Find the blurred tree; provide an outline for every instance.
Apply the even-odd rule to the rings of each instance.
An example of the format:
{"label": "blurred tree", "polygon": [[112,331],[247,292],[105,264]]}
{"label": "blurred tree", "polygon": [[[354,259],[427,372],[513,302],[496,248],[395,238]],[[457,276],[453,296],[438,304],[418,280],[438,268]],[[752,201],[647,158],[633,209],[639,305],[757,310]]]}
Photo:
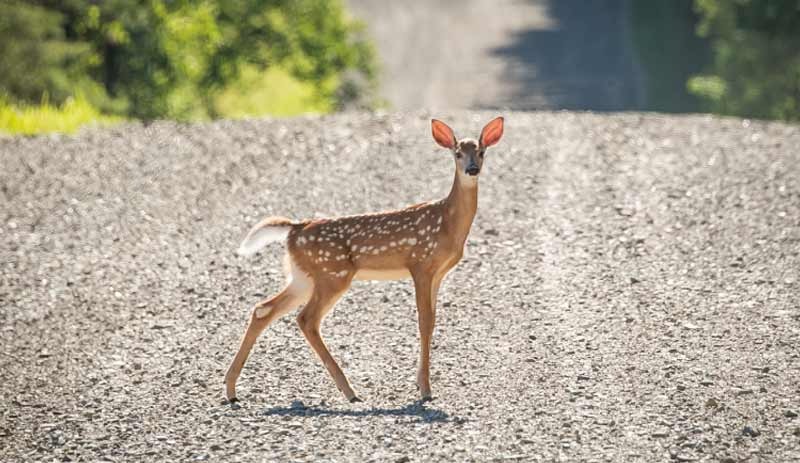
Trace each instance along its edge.
{"label": "blurred tree", "polygon": [[51,99],[58,102],[64,101],[68,97],[78,88],[85,92],[94,87],[93,92],[103,91],[86,76],[81,77],[81,72],[91,55],[90,43],[68,39],[62,26],[64,18],[60,13],[43,7],[14,1],[0,0],[0,97],[14,101],[38,102]]}
{"label": "blurred tree", "polygon": [[355,70],[365,76],[366,82],[374,82],[374,59],[371,48],[361,36],[361,27],[347,19],[339,0],[104,0],[33,0],[24,3],[0,0],[0,51],[0,61],[3,65],[0,88],[14,100],[35,102],[47,93],[57,102],[78,91],[104,111],[145,119],[160,118],[194,119],[217,116],[215,96],[238,77],[244,68],[262,70],[272,66],[284,67],[296,78],[314,85],[320,99],[335,100],[342,75]]}
{"label": "blurred tree", "polygon": [[725,114],[771,119],[800,120],[800,0],[695,0],[695,8],[701,16],[697,34],[711,39],[714,57],[713,64],[707,73],[691,78],[688,83],[689,90],[704,99],[712,111]]}

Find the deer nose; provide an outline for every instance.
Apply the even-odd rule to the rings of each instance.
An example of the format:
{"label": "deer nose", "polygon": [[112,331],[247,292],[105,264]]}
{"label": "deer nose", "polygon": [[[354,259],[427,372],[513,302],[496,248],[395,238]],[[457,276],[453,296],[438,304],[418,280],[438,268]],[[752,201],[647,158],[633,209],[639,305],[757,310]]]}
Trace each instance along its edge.
{"label": "deer nose", "polygon": [[467,167],[466,172],[468,175],[473,176],[478,175],[478,174],[480,170],[478,166],[473,164]]}

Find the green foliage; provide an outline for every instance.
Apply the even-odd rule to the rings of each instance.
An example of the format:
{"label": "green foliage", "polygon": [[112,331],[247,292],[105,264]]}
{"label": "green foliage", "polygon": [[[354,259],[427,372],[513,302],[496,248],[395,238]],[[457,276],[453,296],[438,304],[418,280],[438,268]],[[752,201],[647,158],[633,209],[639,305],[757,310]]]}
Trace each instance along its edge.
{"label": "green foliage", "polygon": [[329,100],[320,96],[313,85],[295,78],[288,72],[278,67],[271,67],[265,72],[260,72],[254,67],[245,67],[237,80],[219,93],[214,102],[215,107],[221,117],[230,118],[239,118],[256,116],[264,114],[279,116],[291,116],[309,112],[320,113],[326,113],[333,109]]}
{"label": "green foliage", "polygon": [[[337,90],[347,73],[356,72],[364,77],[364,92],[374,87],[375,72],[373,51],[362,36],[362,27],[347,19],[339,0],[104,0],[34,0],[27,2],[0,0],[0,58],[4,71],[0,77],[0,89],[11,101],[35,103],[45,94],[58,104],[72,95],[84,95],[91,104],[104,112],[144,119],[162,118],[199,119],[224,115],[217,106],[225,92],[231,102],[230,85],[241,89],[242,70],[250,74],[275,68],[272,80],[259,80],[265,85],[277,84],[312,89],[313,97],[303,98],[314,108],[332,108],[342,104],[342,93]],[[264,104],[264,111],[270,111],[270,104]],[[282,73],[290,78],[274,78]],[[281,89],[271,89],[273,96]]]}
{"label": "green foliage", "polygon": [[55,106],[45,101],[37,105],[15,105],[0,101],[0,133],[21,134],[34,134],[48,132],[62,132],[71,133],[83,126],[90,124],[113,124],[120,119],[103,115],[83,98],[74,99],[69,98],[59,106]]}
{"label": "green foliage", "polygon": [[64,18],[60,12],[39,6],[25,4],[20,2],[0,0],[0,94],[5,98],[21,101],[37,102],[44,97],[60,102],[77,92],[93,94],[102,93],[102,88],[86,76],[81,74],[81,69],[91,57],[91,51],[88,43],[68,39],[62,25]]}
{"label": "green foliage", "polygon": [[689,80],[688,87],[691,92],[703,98],[711,111],[726,114],[769,119],[800,120],[800,0],[695,0],[695,8],[702,18],[697,33],[712,40],[714,54],[713,63],[705,74],[696,76]]}

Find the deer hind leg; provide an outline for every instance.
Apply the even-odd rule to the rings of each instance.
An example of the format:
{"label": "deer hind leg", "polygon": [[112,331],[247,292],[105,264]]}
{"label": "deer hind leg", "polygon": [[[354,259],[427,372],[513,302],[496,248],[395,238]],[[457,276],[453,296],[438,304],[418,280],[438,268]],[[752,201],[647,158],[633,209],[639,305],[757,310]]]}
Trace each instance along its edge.
{"label": "deer hind leg", "polygon": [[297,322],[308,343],[320,359],[333,379],[337,387],[344,395],[348,401],[353,402],[360,401],[351,387],[346,377],[337,363],[328,350],[320,334],[320,323],[349,286],[349,280],[337,282],[328,282],[323,285],[315,284],[314,292],[310,300],[297,317]]}
{"label": "deer hind leg", "polygon": [[227,399],[232,402],[236,401],[235,389],[237,380],[257,338],[272,322],[307,301],[310,294],[310,283],[305,275],[298,275],[294,272],[293,278],[284,290],[271,298],[258,303],[253,309],[247,328],[241,340],[239,348],[227,371],[225,378],[226,392]]}

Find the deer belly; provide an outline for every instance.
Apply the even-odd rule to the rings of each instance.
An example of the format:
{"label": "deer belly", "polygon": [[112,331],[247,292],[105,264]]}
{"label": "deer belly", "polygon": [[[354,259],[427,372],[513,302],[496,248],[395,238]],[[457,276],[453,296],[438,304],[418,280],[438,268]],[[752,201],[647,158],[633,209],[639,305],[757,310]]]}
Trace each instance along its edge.
{"label": "deer belly", "polygon": [[397,269],[360,269],[354,274],[354,279],[359,280],[397,280],[410,278],[410,272],[405,268],[399,268]]}

